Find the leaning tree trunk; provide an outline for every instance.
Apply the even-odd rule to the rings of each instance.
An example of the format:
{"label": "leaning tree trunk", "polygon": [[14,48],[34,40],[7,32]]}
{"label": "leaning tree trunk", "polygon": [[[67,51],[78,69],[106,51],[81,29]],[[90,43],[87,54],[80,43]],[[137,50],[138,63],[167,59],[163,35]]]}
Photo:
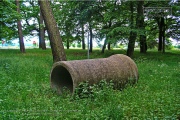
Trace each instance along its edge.
{"label": "leaning tree trunk", "polygon": [[39,33],[40,31],[39,35],[40,33],[39,38],[39,48],[42,48],[44,51],[46,49],[45,38],[44,40],[45,34],[45,30],[43,24],[43,17],[40,9],[40,20]]}
{"label": "leaning tree trunk", "polygon": [[[137,34],[136,32],[132,31],[130,31],[129,41],[128,46],[127,52],[127,56],[132,57],[134,52],[134,47]],[[133,29],[134,28],[133,23],[134,18],[133,13],[133,3],[134,2],[130,1],[130,9],[131,13],[130,24],[131,29]]]}
{"label": "leaning tree trunk", "polygon": [[44,20],[45,24],[47,28],[48,34],[50,41],[50,43],[52,51],[53,58],[53,62],[62,61],[66,61],[66,56],[63,44],[61,39],[59,30],[57,26],[56,21],[53,15],[52,10],[50,6],[50,1],[46,0],[40,1],[42,0],[39,0],[40,7]]}
{"label": "leaning tree trunk", "polygon": [[[20,50],[22,53],[25,53],[25,48],[23,39],[23,35],[21,22],[20,18],[17,22],[18,32],[19,36]],[[20,9],[19,0],[16,0],[17,10],[17,11],[20,15]]]}

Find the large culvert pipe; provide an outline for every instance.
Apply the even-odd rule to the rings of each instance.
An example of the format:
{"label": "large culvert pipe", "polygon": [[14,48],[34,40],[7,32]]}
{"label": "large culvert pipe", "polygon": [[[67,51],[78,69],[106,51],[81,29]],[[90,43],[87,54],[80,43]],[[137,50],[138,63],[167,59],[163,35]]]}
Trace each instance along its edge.
{"label": "large culvert pipe", "polygon": [[51,77],[50,75],[51,82],[51,86],[52,88],[57,90],[60,95],[62,93],[62,89],[65,87],[70,90],[71,93],[74,93],[76,87],[82,82],[88,81],[89,84],[95,84],[101,81],[101,80],[112,81],[114,84],[115,88],[118,88],[123,86],[130,82],[135,84],[138,79],[138,70],[136,65],[132,59],[125,55],[120,54],[116,54],[111,56],[107,58],[94,59],[84,60],[63,61],[62,61],[54,63],[51,72]]}

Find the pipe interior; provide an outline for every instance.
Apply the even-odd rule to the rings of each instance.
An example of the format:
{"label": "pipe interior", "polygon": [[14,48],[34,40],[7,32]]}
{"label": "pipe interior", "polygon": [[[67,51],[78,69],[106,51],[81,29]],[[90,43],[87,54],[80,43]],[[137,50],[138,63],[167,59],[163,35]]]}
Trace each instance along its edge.
{"label": "pipe interior", "polygon": [[61,66],[56,66],[53,70],[51,74],[51,83],[52,87],[56,89],[57,90],[59,94],[61,94],[67,90],[71,92],[72,94],[73,92],[73,81],[71,76],[69,72],[65,67]]}

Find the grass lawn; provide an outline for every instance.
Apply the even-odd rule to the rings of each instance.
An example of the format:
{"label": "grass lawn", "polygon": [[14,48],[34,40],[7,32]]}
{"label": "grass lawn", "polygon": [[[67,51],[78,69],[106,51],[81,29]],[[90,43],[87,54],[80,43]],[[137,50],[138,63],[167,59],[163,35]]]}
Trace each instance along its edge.
{"label": "grass lawn", "polygon": [[[96,89],[92,97],[83,98],[73,97],[66,95],[58,96],[55,91],[51,90],[50,85],[50,72],[52,65],[52,57],[50,48],[46,50],[32,49],[26,50],[26,54],[22,54],[17,50],[13,50],[1,49],[0,52],[0,119],[3,120],[36,119],[43,120],[50,119],[54,120],[55,119],[85,119],[89,120],[98,119],[102,120],[109,119],[116,120],[125,119],[123,120],[132,119],[149,119],[147,120],[155,119],[159,120],[161,119],[174,120],[180,118],[180,51],[176,50],[172,51],[168,51],[164,54],[154,51],[148,51],[147,54],[140,54],[137,50],[133,58],[138,67],[140,77],[138,83],[134,86],[128,86],[122,91],[114,90],[104,83],[104,89]],[[68,60],[87,59],[87,52],[82,50],[66,50]],[[120,50],[106,51],[104,55],[97,50],[90,54],[90,58],[100,58],[109,56],[117,53],[124,54],[127,52]]]}

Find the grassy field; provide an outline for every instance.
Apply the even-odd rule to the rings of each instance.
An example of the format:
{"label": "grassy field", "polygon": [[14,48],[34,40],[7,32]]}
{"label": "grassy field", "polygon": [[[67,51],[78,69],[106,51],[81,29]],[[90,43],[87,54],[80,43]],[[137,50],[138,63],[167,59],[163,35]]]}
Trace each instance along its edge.
{"label": "grassy field", "polygon": [[[168,51],[164,54],[149,50],[147,54],[141,54],[136,50],[133,60],[134,59],[138,67],[140,77],[138,83],[134,86],[129,86],[122,91],[114,90],[105,83],[102,83],[104,89],[98,89],[98,87],[94,87],[95,91],[92,98],[91,96],[84,98],[78,98],[78,96],[71,97],[70,95],[66,95],[58,96],[50,87],[50,71],[53,63],[50,49],[44,51],[37,49],[26,50],[26,54],[22,54],[17,50],[0,50],[0,119],[4,120],[35,119],[43,120],[50,119],[63,119],[61,120],[70,119],[84,119],[91,120],[95,119],[102,120],[108,119],[117,120],[121,119],[126,120],[132,119],[139,120],[137,119],[159,120],[163,119],[172,120],[180,119],[180,51],[176,50],[172,51]],[[86,51],[80,50],[66,50],[68,60],[86,59],[87,55]],[[125,51],[120,50],[108,51],[104,54],[102,54],[97,50],[90,54],[90,58],[100,58],[109,56],[116,53],[125,54]]]}

